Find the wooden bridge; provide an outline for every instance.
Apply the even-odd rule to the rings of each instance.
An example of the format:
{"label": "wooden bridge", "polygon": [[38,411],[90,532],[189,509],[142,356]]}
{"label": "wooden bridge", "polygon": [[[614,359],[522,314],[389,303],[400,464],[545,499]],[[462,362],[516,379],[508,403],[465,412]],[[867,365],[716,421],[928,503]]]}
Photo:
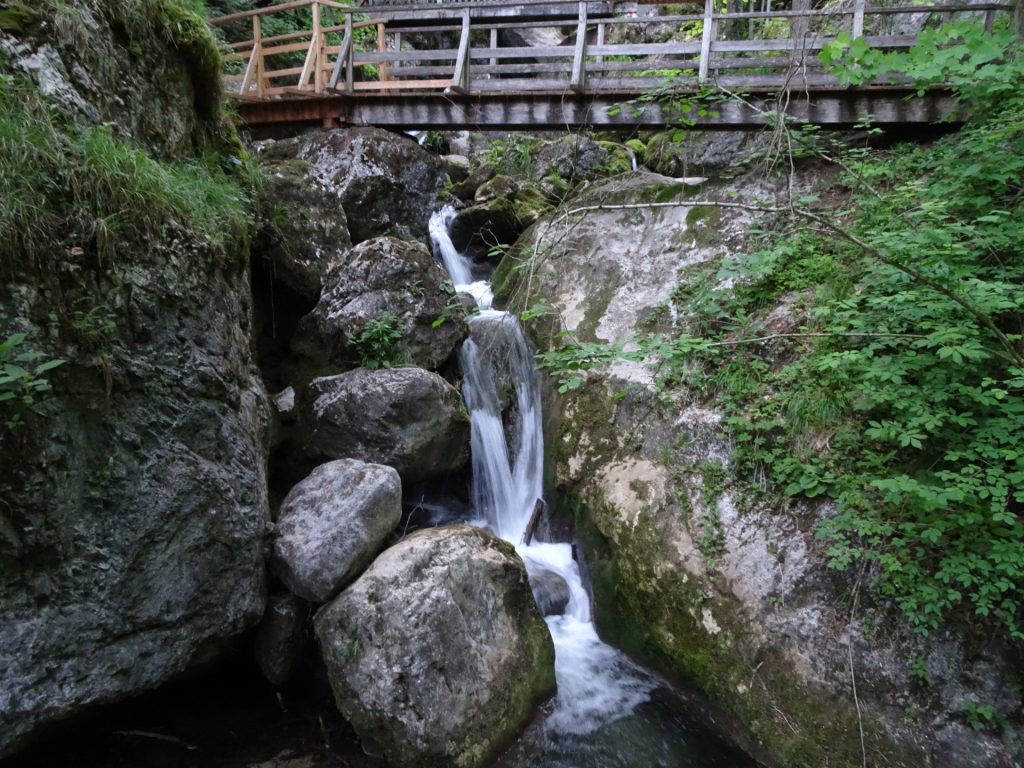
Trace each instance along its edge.
{"label": "wooden bridge", "polygon": [[700,13],[675,13],[687,5],[614,6],[610,3],[569,0],[499,0],[490,2],[347,6],[332,0],[297,0],[271,7],[212,19],[224,40],[225,82],[245,122],[252,127],[283,124],[368,125],[406,129],[627,128],[690,124],[707,128],[761,127],[779,111],[823,126],[848,127],[870,118],[875,125],[933,124],[952,110],[952,97],[942,88],[914,98],[910,87],[878,84],[846,89],[818,63],[820,50],[843,32],[886,51],[909,48],[922,25],[969,16],[991,26],[1015,8],[1007,3],[909,5],[875,8],[860,0],[815,9],[809,0],[742,0],[705,0]]}

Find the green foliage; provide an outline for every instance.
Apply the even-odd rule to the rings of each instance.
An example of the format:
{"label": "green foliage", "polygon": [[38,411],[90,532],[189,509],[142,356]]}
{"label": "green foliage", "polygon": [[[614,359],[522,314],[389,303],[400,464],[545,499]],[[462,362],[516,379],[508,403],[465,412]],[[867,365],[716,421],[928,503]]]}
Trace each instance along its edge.
{"label": "green foliage", "polygon": [[[885,154],[845,153],[843,184],[854,193],[849,209],[828,210],[811,194],[797,206],[837,224],[849,239],[794,225],[807,218],[778,222],[776,231],[761,233],[761,247],[747,258],[728,265],[711,285],[729,276],[732,288],[677,291],[694,334],[635,339],[626,357],[651,361],[664,388],[681,382],[700,387],[724,409],[733,445],[736,477],[766,477],[766,492],[782,497],[831,499],[836,508],[818,530],[834,569],[868,563],[875,594],[894,603],[923,635],[956,618],[1024,639],[1024,309],[1024,260],[1024,93],[1006,84],[1024,82],[1024,64],[1010,37],[995,35],[982,45],[979,32],[961,27],[933,32],[906,58],[907,70],[927,83],[937,76],[925,60],[937,60],[971,114],[964,129],[927,147],[903,146]],[[625,345],[574,344],[540,357],[557,375],[563,393],[579,385],[583,372],[624,354]],[[781,337],[764,329],[761,318],[784,298],[805,324]],[[980,709],[973,718],[984,725],[990,720]]]}
{"label": "green foliage", "polygon": [[8,76],[0,89],[0,248],[5,269],[33,263],[41,267],[55,263],[68,246],[79,246],[104,258],[113,257],[124,243],[138,244],[159,235],[171,223],[186,227],[209,241],[220,258],[243,253],[249,238],[251,185],[240,160],[212,155],[188,162],[158,161],[116,134],[109,126],[82,128],[72,123],[44,101],[35,88]]}
{"label": "green foliage", "polygon": [[969,726],[976,731],[982,731],[996,728],[1000,723],[1000,718],[995,708],[991,706],[977,703],[972,700],[968,699],[962,703],[962,709],[965,718]]}
{"label": "green foliage", "polygon": [[360,366],[371,369],[386,368],[406,363],[406,355],[398,344],[402,336],[400,319],[392,313],[386,311],[367,323],[363,330],[351,339],[351,345],[360,357]]}
{"label": "green foliage", "polygon": [[59,359],[46,359],[44,353],[23,346],[26,338],[25,334],[19,333],[9,336],[0,343],[0,410],[0,414],[7,429],[13,429],[21,423],[23,416],[20,409],[32,405],[40,394],[50,391],[51,386],[45,374],[66,362]]}
{"label": "green foliage", "polygon": [[527,178],[532,175],[534,164],[534,159],[533,155],[537,145],[537,139],[518,133],[509,134],[508,139],[500,139],[493,141],[486,155],[486,162],[492,166],[498,173],[516,178]]}

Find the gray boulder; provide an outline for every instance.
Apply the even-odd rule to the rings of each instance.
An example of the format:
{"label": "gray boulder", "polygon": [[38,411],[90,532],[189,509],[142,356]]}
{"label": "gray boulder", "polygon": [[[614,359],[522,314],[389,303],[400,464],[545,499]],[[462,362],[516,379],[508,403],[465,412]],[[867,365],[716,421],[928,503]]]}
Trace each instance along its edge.
{"label": "gray boulder", "polygon": [[406,483],[453,472],[465,464],[469,454],[469,421],[460,394],[440,376],[417,367],[378,370],[358,369],[335,376],[316,379],[310,384],[309,401],[305,409],[308,455],[331,458],[355,458],[394,467]]}
{"label": "gray boulder", "polygon": [[308,603],[295,595],[287,593],[269,595],[266,611],[257,630],[255,649],[256,660],[265,678],[274,686],[282,686],[290,681],[301,661],[306,640],[306,622],[309,611]]}
{"label": "gray boulder", "polygon": [[392,234],[403,239],[418,239],[426,236],[429,218],[444,184],[444,163],[439,157],[428,152],[408,137],[373,128],[353,128],[312,134],[298,139],[297,156],[311,164],[310,172],[324,193],[338,200],[346,213],[352,241],[356,243],[381,235]]}
{"label": "gray boulder", "polygon": [[[322,364],[408,362],[430,369],[440,366],[451,354],[467,333],[464,313],[442,268],[423,244],[386,237],[379,237],[362,243],[352,249],[345,260],[332,268],[326,279],[327,287],[315,309],[301,320],[292,343],[293,350]],[[378,339],[370,329],[380,329]]]}
{"label": "gray boulder", "polygon": [[380,744],[389,760],[402,768],[452,766],[470,768],[483,765],[518,733],[538,703],[554,692],[554,650],[550,635],[533,601],[523,564],[511,545],[482,530],[462,525],[418,531],[382,554],[358,580],[315,616],[315,629],[338,707],[362,735]]}
{"label": "gray boulder", "polygon": [[344,458],[321,465],[289,492],[282,505],[277,522],[271,564],[275,574],[297,595],[318,604],[329,599],[370,561],[397,525],[401,516],[401,484],[397,472],[393,468]]}
{"label": "gray boulder", "polygon": [[286,285],[304,301],[312,303],[318,299],[328,270],[343,259],[351,244],[346,213],[337,194],[329,194],[314,176],[314,165],[295,156],[300,146],[297,140],[279,142],[272,148],[269,143],[257,146],[267,181],[267,197],[274,202],[273,214],[263,221],[253,248],[253,258],[264,263],[267,274]]}
{"label": "gray boulder", "polygon": [[530,584],[536,602],[541,613],[546,616],[563,614],[571,598],[570,587],[563,577],[553,571],[546,569],[540,569],[530,574]]}

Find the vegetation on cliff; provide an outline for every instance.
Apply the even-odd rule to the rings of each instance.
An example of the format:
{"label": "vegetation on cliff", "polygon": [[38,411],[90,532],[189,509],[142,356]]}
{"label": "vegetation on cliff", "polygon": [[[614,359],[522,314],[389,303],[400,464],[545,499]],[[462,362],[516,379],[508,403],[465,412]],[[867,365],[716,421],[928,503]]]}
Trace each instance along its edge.
{"label": "vegetation on cliff", "polygon": [[[689,318],[684,332],[639,338],[636,360],[654,360],[663,384],[688,382],[725,409],[737,460],[732,470],[742,477],[766,477],[765,492],[774,496],[832,498],[838,511],[818,527],[834,568],[849,570],[884,599],[891,599],[922,634],[958,619],[1024,639],[1024,490],[1024,353],[1020,299],[1024,277],[1018,252],[1024,237],[1024,101],[1018,88],[1024,65],[1011,31],[987,33],[980,26],[960,25],[924,34],[915,50],[884,56],[853,41],[842,41],[825,52],[854,82],[896,69],[910,74],[922,87],[942,81],[951,83],[968,118],[962,130],[928,145],[901,145],[885,151],[850,151],[810,130],[784,132],[798,153],[839,160],[843,193],[811,190],[779,211],[772,229],[755,235],[760,247],[675,297],[680,315]],[[559,373],[562,388],[578,386],[583,372],[621,354],[622,345],[571,344],[542,358]],[[781,302],[789,302],[803,324],[791,332],[773,334],[767,314]]]}

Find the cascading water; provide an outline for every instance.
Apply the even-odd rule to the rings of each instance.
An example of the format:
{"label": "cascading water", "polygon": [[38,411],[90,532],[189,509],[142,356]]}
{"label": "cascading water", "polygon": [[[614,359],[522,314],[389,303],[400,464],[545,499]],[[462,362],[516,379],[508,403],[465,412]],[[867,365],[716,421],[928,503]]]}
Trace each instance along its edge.
{"label": "cascading water", "polygon": [[[569,543],[524,542],[536,502],[542,498],[543,442],[539,377],[523,330],[516,316],[493,308],[489,282],[475,278],[473,263],[455,249],[448,231],[456,211],[448,206],[432,215],[429,228],[432,241],[458,292],[472,294],[480,311],[470,319],[470,336],[459,353],[464,376],[463,393],[470,417],[474,507],[477,521],[517,547],[532,581],[564,583],[569,595],[561,614],[546,617],[555,647],[555,667],[558,692],[553,712],[531,734],[533,745],[521,741],[500,764],[504,765],[596,768],[614,765],[645,766],[739,766],[747,762],[723,762],[700,755],[689,745],[683,755],[665,744],[678,732],[678,724],[666,728],[663,718],[653,725],[645,719],[640,743],[609,726],[632,715],[663,683],[599,639],[592,621],[590,602]],[[733,750],[721,745],[732,761]]]}

